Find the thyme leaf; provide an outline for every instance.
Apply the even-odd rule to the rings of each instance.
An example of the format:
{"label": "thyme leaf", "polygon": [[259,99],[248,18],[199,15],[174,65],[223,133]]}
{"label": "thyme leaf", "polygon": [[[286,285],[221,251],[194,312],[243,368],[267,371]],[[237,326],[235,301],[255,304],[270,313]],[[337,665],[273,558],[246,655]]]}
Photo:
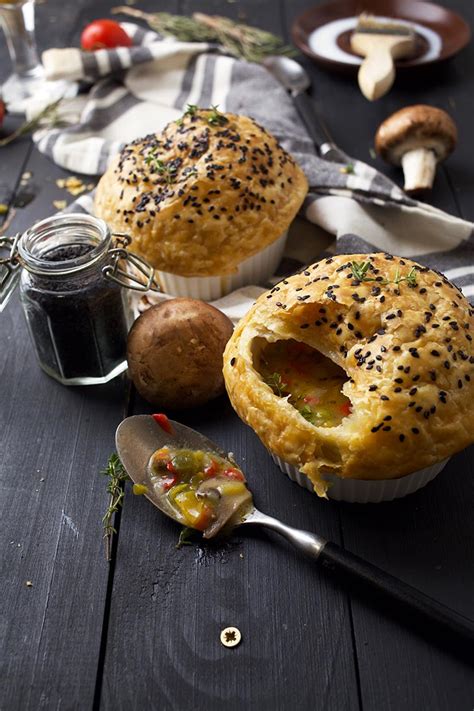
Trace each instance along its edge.
{"label": "thyme leaf", "polygon": [[109,502],[105,513],[102,519],[103,527],[103,536],[105,543],[106,557],[107,561],[111,561],[111,548],[113,536],[116,532],[113,522],[114,517],[121,507],[123,503],[123,499],[125,494],[124,487],[125,482],[130,479],[117,454],[114,453],[110,455],[106,468],[100,473],[108,478],[106,490],[109,495]]}
{"label": "thyme leaf", "polygon": [[180,533],[178,541],[176,545],[176,549],[179,549],[186,545],[193,545],[193,540],[191,540],[194,536],[196,534],[196,530],[192,528],[188,527],[183,527]]}
{"label": "thyme leaf", "polygon": [[187,107],[184,113],[184,116],[188,116],[193,117],[197,113],[198,107],[197,105],[191,104],[187,104]]}
{"label": "thyme leaf", "polygon": [[354,165],[351,163],[347,164],[347,165],[340,168],[340,172],[346,174],[352,174],[355,172],[354,169]]}
{"label": "thyme leaf", "polygon": [[280,374],[276,372],[274,372],[265,379],[266,384],[270,386],[275,393],[280,397],[284,394],[285,389],[285,385],[282,381]]}
{"label": "thyme leaf", "polygon": [[315,414],[308,405],[304,405],[299,411],[303,418],[305,419],[312,424],[316,424],[316,419]]}
{"label": "thyme leaf", "polygon": [[367,272],[370,266],[370,262],[368,261],[361,262],[351,261],[351,267],[352,273],[355,279],[359,281],[370,280],[366,278]]}
{"label": "thyme leaf", "polygon": [[212,105],[210,109],[210,114],[207,120],[209,124],[214,125],[225,125],[228,121],[227,117],[222,113],[218,109],[218,105]]}
{"label": "thyme leaf", "polygon": [[163,161],[157,157],[156,152],[156,148],[147,155],[145,159],[145,163],[149,166],[157,173],[164,178],[167,184],[172,184],[176,178],[177,168],[172,162],[168,164]]}

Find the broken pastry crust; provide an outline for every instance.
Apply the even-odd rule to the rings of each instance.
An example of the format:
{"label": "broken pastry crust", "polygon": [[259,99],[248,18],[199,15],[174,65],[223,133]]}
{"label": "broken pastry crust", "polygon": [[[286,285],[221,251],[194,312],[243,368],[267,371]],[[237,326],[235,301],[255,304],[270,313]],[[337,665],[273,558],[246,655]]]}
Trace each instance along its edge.
{"label": "broken pastry crust", "polygon": [[[430,466],[448,457],[474,441],[474,359],[472,345],[473,311],[463,294],[443,276],[409,260],[386,254],[338,255],[309,266],[301,273],[284,280],[260,298],[239,324],[228,344],[224,356],[224,377],[231,402],[240,417],[253,428],[266,448],[310,477],[318,494],[324,496],[328,486],[324,476],[330,474],[345,478],[379,480],[397,478]],[[346,371],[348,378],[341,391],[352,402],[352,412],[336,427],[317,427],[306,420],[287,400],[275,394],[255,367],[258,350],[265,343],[289,338],[309,344]],[[362,272],[356,266],[367,265]]]}

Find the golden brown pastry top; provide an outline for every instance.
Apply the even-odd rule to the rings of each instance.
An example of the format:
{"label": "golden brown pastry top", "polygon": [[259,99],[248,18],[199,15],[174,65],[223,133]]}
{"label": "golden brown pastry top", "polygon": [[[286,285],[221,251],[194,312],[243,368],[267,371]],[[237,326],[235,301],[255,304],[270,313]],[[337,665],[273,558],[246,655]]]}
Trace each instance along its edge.
{"label": "golden brown pastry top", "polygon": [[287,229],[302,203],[308,187],[304,173],[272,135],[248,117],[191,107],[182,118],[167,125],[162,134],[152,134],[127,145],[113,162],[98,184],[95,201],[96,214],[105,220],[114,231],[129,232],[132,237],[132,249],[144,257],[157,269],[185,276],[229,274],[236,271],[237,265],[273,242]]}
{"label": "golden brown pastry top", "polygon": [[[227,346],[224,358],[224,374],[230,399],[241,418],[251,426],[270,450],[308,475],[321,495],[325,493],[324,474],[329,473],[348,478],[373,479],[396,478],[439,462],[474,441],[474,360],[472,344],[473,311],[463,294],[441,274],[408,260],[385,254],[335,256],[307,267],[303,272],[284,280],[260,298],[238,326]],[[277,396],[263,380],[256,367],[259,353],[266,342],[290,338],[307,343],[343,368],[348,375],[341,392],[352,402],[352,411],[337,427],[317,427],[311,424],[285,399]]]}

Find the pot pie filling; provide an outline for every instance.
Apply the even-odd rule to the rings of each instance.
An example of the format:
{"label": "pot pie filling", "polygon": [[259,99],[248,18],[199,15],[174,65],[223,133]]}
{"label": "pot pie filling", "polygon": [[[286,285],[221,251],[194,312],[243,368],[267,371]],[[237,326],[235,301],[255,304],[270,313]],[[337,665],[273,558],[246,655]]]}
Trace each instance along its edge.
{"label": "pot pie filling", "polygon": [[247,513],[252,504],[252,496],[246,485],[245,475],[235,463],[212,452],[180,448],[162,447],[154,452],[149,461],[149,471],[155,494],[162,502],[165,508],[171,508],[175,519],[184,525],[202,531],[205,538],[211,538],[224,528],[234,525]]}
{"label": "pot pie filling", "polygon": [[336,427],[352,412],[351,402],[342,392],[343,385],[348,379],[343,369],[319,352],[306,344],[292,339],[270,342],[261,350],[258,369],[264,381],[278,397],[287,398],[289,403],[299,412],[302,417],[312,424],[319,427]]}

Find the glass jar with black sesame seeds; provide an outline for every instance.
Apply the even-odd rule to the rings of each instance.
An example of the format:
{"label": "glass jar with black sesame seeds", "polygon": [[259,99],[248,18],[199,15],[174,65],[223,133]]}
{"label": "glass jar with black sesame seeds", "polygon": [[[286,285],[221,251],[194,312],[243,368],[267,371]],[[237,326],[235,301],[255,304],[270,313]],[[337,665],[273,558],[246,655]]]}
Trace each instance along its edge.
{"label": "glass jar with black sesame seeds", "polygon": [[[10,263],[1,260],[19,279],[21,301],[32,340],[40,366],[47,374],[66,385],[84,385],[105,383],[126,370],[126,345],[128,332],[132,319],[130,304],[125,287],[143,290],[154,286],[153,271],[149,265],[127,251],[128,237],[121,235],[112,235],[105,221],[86,214],[64,214],[40,221],[22,235],[11,240]],[[131,265],[128,270],[124,270],[124,260]],[[141,270],[141,277],[137,277],[136,268]]]}

